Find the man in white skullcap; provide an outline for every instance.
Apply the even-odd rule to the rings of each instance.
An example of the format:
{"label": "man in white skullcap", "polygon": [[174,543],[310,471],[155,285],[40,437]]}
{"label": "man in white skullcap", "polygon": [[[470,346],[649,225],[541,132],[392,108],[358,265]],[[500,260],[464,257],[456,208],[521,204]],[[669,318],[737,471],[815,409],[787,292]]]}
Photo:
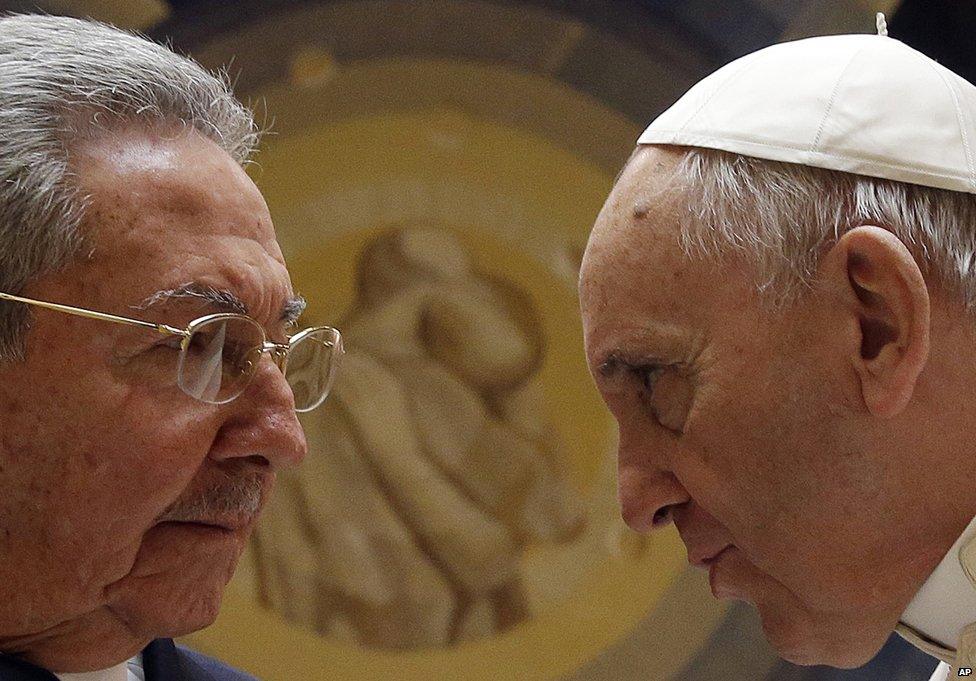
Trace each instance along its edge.
{"label": "man in white skullcap", "polygon": [[580,291],[587,357],[596,383],[619,425],[619,493],[623,517],[638,532],[674,522],[694,565],[708,570],[712,594],[755,604],[768,639],[786,660],[852,668],[870,661],[894,630],[942,662],[933,679],[962,676],[976,664],[976,181],[976,87],[886,34],[879,17],[879,34],[822,37],[782,44],[745,56],[704,79],[646,129],[597,220],[582,263]]}

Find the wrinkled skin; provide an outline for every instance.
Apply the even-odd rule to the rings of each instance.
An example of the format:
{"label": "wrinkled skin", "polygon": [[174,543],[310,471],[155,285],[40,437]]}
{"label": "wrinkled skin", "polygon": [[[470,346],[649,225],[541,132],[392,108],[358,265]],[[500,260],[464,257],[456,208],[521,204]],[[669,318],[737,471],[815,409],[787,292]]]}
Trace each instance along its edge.
{"label": "wrinkled skin", "polygon": [[595,382],[619,425],[619,496],[624,520],[637,531],[674,523],[696,564],[731,546],[709,566],[713,595],[752,602],[757,607],[768,639],[783,657],[796,663],[854,667],[865,663],[880,649],[914,594],[976,512],[976,489],[973,485],[974,334],[959,305],[924,278],[907,248],[888,231],[869,224],[849,231],[823,251],[813,290],[779,314],[759,305],[753,267],[731,255],[709,260],[689,260],[679,250],[672,170],[680,151],[665,147],[644,147],[632,158],[596,221],[582,264],[580,291],[587,357]]}
{"label": "wrinkled skin", "polygon": [[[175,383],[176,350],[160,347],[160,334],[35,308],[26,361],[0,367],[0,600],[0,650],[55,671],[85,671],[109,667],[137,653],[151,638],[186,634],[209,625],[217,615],[224,587],[232,575],[254,523],[254,509],[266,501],[278,469],[300,463],[307,449],[295,412],[292,394],[277,366],[266,356],[249,387],[238,399],[223,405],[204,404],[185,395]],[[83,225],[96,247],[65,270],[30,283],[22,295],[183,327],[192,319],[215,311],[198,299],[163,303],[144,310],[132,309],[152,293],[194,281],[233,291],[274,340],[285,334],[278,315],[292,288],[266,205],[254,184],[232,158],[198,133],[130,127],[76,145],[71,166],[92,203]],[[184,525],[157,525],[159,519],[192,516],[206,508],[233,515],[240,526],[233,531],[195,531]]]}

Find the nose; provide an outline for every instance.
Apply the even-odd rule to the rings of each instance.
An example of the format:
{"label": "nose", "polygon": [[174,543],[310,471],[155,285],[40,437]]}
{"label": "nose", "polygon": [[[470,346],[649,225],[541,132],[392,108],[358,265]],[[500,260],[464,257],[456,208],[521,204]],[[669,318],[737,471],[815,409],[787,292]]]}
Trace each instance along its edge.
{"label": "nose", "polygon": [[620,466],[618,470],[618,496],[623,520],[634,531],[643,533],[668,525],[672,519],[672,508],[688,502],[690,498],[672,474],[667,472],[643,469],[632,466]]}
{"label": "nose", "polygon": [[287,346],[284,347],[278,346],[263,348],[262,353],[267,352],[278,369],[283,372],[285,367],[285,361],[288,354]]}
{"label": "nose", "polygon": [[622,438],[618,456],[618,496],[623,520],[632,530],[642,533],[667,526],[672,521],[672,509],[691,500],[690,496],[670,470],[663,464],[662,457],[655,456],[644,448],[634,449],[626,447]]}
{"label": "nose", "polygon": [[307,455],[307,443],[302,426],[298,419],[292,390],[274,361],[262,361],[256,370],[251,382],[239,397],[223,406],[228,410],[228,419],[221,430],[220,441],[216,443],[211,452],[213,458],[253,457],[257,456],[266,460],[274,471],[299,465]]}

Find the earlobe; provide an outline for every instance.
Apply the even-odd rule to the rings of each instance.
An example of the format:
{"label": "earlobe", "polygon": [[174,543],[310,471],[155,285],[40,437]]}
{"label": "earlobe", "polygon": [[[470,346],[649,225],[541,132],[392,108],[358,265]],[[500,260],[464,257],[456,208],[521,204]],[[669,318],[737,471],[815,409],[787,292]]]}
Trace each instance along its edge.
{"label": "earlobe", "polygon": [[890,232],[877,226],[868,225],[856,228],[844,234],[837,244],[848,280],[850,300],[860,333],[860,343],[851,359],[860,381],[864,404],[868,411],[879,418],[891,418],[904,410],[911,398],[918,378],[929,356],[930,300],[927,287],[918,265],[904,244]]}

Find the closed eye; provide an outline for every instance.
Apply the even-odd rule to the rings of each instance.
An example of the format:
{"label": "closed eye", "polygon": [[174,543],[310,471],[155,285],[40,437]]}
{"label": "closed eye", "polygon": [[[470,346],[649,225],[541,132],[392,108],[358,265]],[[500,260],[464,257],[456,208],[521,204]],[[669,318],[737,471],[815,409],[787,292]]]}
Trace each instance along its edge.
{"label": "closed eye", "polygon": [[633,386],[635,380],[641,394],[651,393],[658,378],[668,365],[659,361],[642,361],[626,360],[611,354],[598,368],[598,373],[604,385],[615,392],[621,388],[629,388]]}
{"label": "closed eye", "polygon": [[655,398],[654,392],[660,378],[667,371],[676,369],[676,365],[665,365],[656,364],[629,367],[629,373],[638,381],[637,399],[650,413],[656,423],[666,430],[676,435],[681,435],[683,431],[681,425],[684,420],[683,416],[679,418],[676,411],[681,411],[674,402],[675,396],[672,390],[668,390],[666,396]]}
{"label": "closed eye", "polygon": [[649,397],[653,393],[654,387],[658,379],[663,372],[665,367],[661,365],[650,364],[648,365],[634,366],[628,367],[628,371],[638,382],[641,389],[640,394],[645,397]]}
{"label": "closed eye", "polygon": [[[609,405],[625,394],[634,395],[635,400],[652,417],[656,424],[676,435],[683,435],[683,427],[687,412],[687,402],[683,397],[682,384],[667,380],[666,385],[658,386],[659,381],[666,376],[665,372],[675,372],[680,376],[687,372],[686,364],[647,356],[624,358],[617,354],[610,354],[598,368],[600,387]],[[656,395],[655,391],[661,392],[660,388],[665,388],[663,395]]]}

